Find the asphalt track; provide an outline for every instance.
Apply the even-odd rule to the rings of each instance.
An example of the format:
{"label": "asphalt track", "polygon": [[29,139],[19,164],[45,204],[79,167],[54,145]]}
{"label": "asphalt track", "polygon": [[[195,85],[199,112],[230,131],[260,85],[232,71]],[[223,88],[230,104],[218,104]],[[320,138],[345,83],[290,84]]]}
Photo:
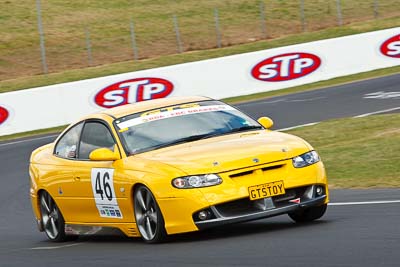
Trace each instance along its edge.
{"label": "asphalt track", "polygon": [[[0,143],[0,212],[0,266],[115,266],[119,265],[142,266],[333,266],[400,266],[400,189],[360,190],[331,190],[331,202],[326,215],[319,221],[303,225],[296,225],[286,216],[227,226],[206,231],[173,236],[168,243],[156,245],[146,245],[139,239],[129,239],[122,236],[95,236],[81,237],[77,241],[58,244],[48,242],[44,234],[38,232],[34,223],[29,200],[29,185],[27,168],[30,152],[37,147],[51,141],[55,136]],[[286,128],[341,117],[352,117],[372,113],[400,112],[400,74],[392,76],[302,93],[239,104],[238,107],[254,117],[266,115],[274,119],[276,129]]]}

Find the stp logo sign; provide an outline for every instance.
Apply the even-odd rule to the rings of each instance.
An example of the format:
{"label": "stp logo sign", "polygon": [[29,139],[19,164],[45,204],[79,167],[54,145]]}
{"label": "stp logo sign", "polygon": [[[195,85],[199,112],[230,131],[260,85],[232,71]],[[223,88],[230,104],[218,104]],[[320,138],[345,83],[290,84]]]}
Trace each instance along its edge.
{"label": "stp logo sign", "polygon": [[296,79],[302,77],[311,73],[318,69],[321,64],[321,59],[317,56],[313,54],[307,53],[297,52],[299,53],[290,53],[278,55],[264,60],[259,63],[252,69],[251,73],[254,78],[262,81],[275,82],[286,81]]}
{"label": "stp logo sign", "polygon": [[5,122],[8,118],[9,116],[9,111],[5,108],[1,106],[0,107],[0,125]]}
{"label": "stp logo sign", "polygon": [[387,56],[396,58],[400,58],[400,34],[390,38],[383,43],[380,48],[381,53]]}
{"label": "stp logo sign", "polygon": [[173,84],[169,81],[159,78],[138,78],[136,79],[131,79],[115,83],[103,89],[95,95],[94,101],[98,105],[105,108],[110,108],[126,104],[167,97],[173,90]]}

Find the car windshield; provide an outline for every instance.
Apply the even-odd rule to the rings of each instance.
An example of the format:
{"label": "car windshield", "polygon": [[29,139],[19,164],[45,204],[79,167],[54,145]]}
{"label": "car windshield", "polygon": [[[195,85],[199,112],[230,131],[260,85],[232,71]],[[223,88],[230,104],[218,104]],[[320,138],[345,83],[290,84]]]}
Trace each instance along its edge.
{"label": "car windshield", "polygon": [[130,155],[152,150],[177,144],[184,143],[226,134],[237,132],[264,129],[260,124],[246,115],[232,107],[224,103],[214,100],[212,101],[206,101],[176,105],[129,115],[116,120],[114,123],[119,134],[126,151]]}

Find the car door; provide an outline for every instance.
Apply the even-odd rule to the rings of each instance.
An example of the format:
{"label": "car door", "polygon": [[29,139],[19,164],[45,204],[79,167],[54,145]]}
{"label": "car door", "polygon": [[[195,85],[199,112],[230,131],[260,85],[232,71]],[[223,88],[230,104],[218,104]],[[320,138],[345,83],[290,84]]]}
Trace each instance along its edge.
{"label": "car door", "polygon": [[106,122],[98,120],[90,120],[85,122],[82,132],[78,148],[78,159],[79,163],[74,170],[75,174],[75,185],[78,199],[76,203],[79,215],[79,221],[84,222],[121,222],[127,219],[124,215],[122,208],[126,203],[125,186],[122,176],[123,168],[116,168],[116,166],[121,166],[121,162],[113,161],[92,161],[89,157],[90,153],[96,149],[101,148],[107,148],[111,150],[117,149],[115,139]]}
{"label": "car door", "polygon": [[76,188],[75,171],[76,166],[78,163],[77,154],[81,132],[83,128],[84,122],[80,122],[72,127],[62,135],[55,145],[54,154],[52,158],[52,166],[56,166],[53,168],[48,168],[53,171],[45,176],[52,180],[47,183],[49,188],[47,189],[55,200],[63,215],[66,222],[75,221],[77,217],[76,208],[75,210],[74,205],[78,196]]}

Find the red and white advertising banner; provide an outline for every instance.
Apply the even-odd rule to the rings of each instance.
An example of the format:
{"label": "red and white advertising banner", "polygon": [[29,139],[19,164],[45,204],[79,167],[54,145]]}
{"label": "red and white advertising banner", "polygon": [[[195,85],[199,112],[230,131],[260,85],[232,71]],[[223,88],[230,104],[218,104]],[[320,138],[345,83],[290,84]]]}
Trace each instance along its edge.
{"label": "red and white advertising banner", "polygon": [[336,38],[259,51],[200,61],[91,79],[84,80],[0,94],[0,135],[4,135],[69,124],[84,115],[120,105],[159,98],[188,95],[200,95],[219,99],[282,89],[376,69],[400,65],[400,26],[396,28]]}

